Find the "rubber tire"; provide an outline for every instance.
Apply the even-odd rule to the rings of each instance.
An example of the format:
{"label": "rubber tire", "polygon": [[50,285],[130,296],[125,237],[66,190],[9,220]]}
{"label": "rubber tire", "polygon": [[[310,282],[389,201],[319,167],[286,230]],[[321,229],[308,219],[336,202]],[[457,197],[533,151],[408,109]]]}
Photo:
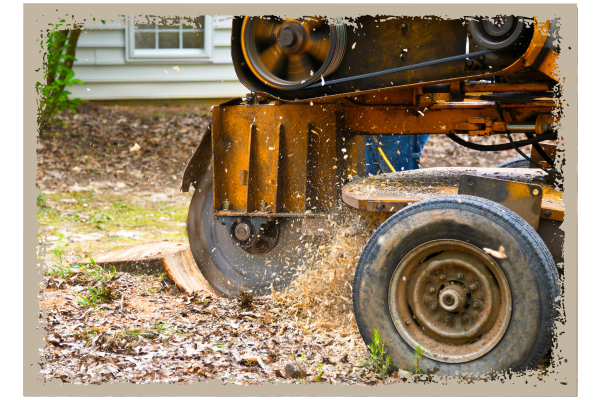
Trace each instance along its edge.
{"label": "rubber tire", "polygon": [[276,291],[288,285],[297,271],[297,266],[303,261],[300,252],[304,247],[301,241],[300,224],[297,220],[287,219],[280,222],[280,231],[277,243],[268,253],[258,255],[250,254],[234,244],[225,226],[221,225],[213,216],[213,170],[211,165],[197,186],[190,204],[187,221],[188,238],[193,256],[202,274],[212,287],[221,294],[230,297],[238,296],[241,290],[250,291],[259,295],[271,294],[271,283]]}
{"label": "rubber tire", "polygon": [[404,369],[414,363],[414,350],[400,336],[391,318],[388,305],[388,290],[392,275],[396,267],[407,253],[417,246],[433,240],[450,239],[467,242],[481,249],[485,247],[495,249],[504,246],[508,258],[495,260],[503,271],[508,281],[512,296],[512,313],[510,323],[502,339],[492,350],[479,358],[465,363],[446,363],[422,357],[421,367],[442,376],[448,375],[473,373],[477,375],[511,369],[515,371],[537,366],[551,346],[556,312],[555,300],[558,295],[558,273],[550,252],[536,231],[514,212],[494,202],[474,196],[454,195],[424,200],[401,210],[383,223],[369,240],[362,253],[355,273],[353,303],[357,325],[365,343],[370,344],[374,328],[378,328],[383,339],[390,341],[386,347],[394,363]]}
{"label": "rubber tire", "polygon": [[502,163],[497,166],[499,168],[529,168],[530,164],[530,162],[526,159],[524,157],[520,156]]}

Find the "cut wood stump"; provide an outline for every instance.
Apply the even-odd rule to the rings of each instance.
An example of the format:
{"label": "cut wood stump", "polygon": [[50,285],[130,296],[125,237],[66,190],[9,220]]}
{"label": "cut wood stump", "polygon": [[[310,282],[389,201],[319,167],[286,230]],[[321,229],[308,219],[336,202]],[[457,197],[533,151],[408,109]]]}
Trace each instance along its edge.
{"label": "cut wood stump", "polygon": [[114,265],[116,269],[124,271],[154,273],[166,272],[170,279],[182,290],[189,294],[198,291],[205,291],[216,294],[214,290],[202,275],[193,257],[188,243],[156,241],[119,248],[97,256],[94,261],[100,266],[107,267]]}

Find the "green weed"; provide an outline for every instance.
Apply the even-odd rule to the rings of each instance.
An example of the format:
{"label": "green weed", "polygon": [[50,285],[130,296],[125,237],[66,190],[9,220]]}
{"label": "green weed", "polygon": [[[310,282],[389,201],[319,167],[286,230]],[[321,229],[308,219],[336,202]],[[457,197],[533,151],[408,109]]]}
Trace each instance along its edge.
{"label": "green weed", "polygon": [[84,328],[82,332],[81,333],[77,333],[76,336],[78,339],[87,341],[97,335],[99,331],[95,329],[92,329]]}
{"label": "green weed", "polygon": [[96,309],[98,304],[105,303],[111,300],[112,296],[112,292],[109,288],[104,288],[103,283],[104,282],[100,282],[100,288],[95,288],[88,286],[89,296],[85,296],[77,294],[74,294],[82,299],[82,301],[78,301],[78,304]]}
{"label": "green weed", "polygon": [[64,234],[60,233],[56,248],[52,250],[52,252],[58,259],[60,264],[62,264],[65,251],[65,248],[66,244],[64,238]]}
{"label": "green weed", "polygon": [[301,374],[298,378],[298,380],[303,379],[306,377],[306,372],[304,367],[305,355],[300,353],[300,357],[296,356],[296,354],[292,353],[292,358],[296,363]]}
{"label": "green weed", "polygon": [[381,336],[378,329],[374,328],[371,342],[368,346],[368,358],[361,363],[360,366],[367,367],[378,375],[380,379],[385,380],[389,376],[390,370],[394,367],[389,354],[385,354],[385,345],[387,342]]}
{"label": "green weed", "polygon": [[159,334],[170,332],[178,333],[183,334],[184,332],[168,325],[164,322],[162,321],[158,321],[155,325],[155,329],[157,330]]}
{"label": "green weed", "polygon": [[317,364],[317,374],[315,378],[315,381],[318,382],[322,382],[322,376],[324,372],[323,368],[323,364],[319,364],[318,366]]}
{"label": "green weed", "polygon": [[423,355],[425,351],[424,349],[419,346],[417,346],[415,350],[415,355],[414,353],[413,358],[415,363],[408,368],[408,371],[412,373],[413,374],[422,374],[426,372],[420,367],[420,360]]}
{"label": "green weed", "polygon": [[224,353],[227,349],[227,348],[231,346],[231,343],[224,342],[223,340],[219,340],[213,347],[213,352],[220,352]]}
{"label": "green weed", "polygon": [[50,266],[50,270],[47,271],[47,274],[54,276],[59,276],[64,279],[67,279],[74,275],[76,271],[74,270],[72,266],[68,265],[59,265],[53,264],[51,265]]}

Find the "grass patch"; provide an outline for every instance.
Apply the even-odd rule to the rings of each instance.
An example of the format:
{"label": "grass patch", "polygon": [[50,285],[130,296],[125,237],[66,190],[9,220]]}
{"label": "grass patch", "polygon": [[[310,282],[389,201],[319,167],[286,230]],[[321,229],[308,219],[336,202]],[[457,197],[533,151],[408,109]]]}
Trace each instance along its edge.
{"label": "grass patch", "polygon": [[[44,235],[51,236],[58,236],[59,231],[67,231],[72,235],[92,235],[89,240],[85,238],[74,243],[63,243],[62,250],[70,250],[74,248],[80,251],[89,243],[93,243],[94,250],[109,247],[116,242],[127,243],[127,244],[141,241],[137,236],[129,237],[119,232],[136,231],[142,236],[144,240],[187,240],[187,231],[183,224],[187,218],[188,205],[184,203],[149,202],[137,203],[122,195],[107,193],[98,194],[92,191],[86,192],[76,192],[39,194],[37,202],[37,216],[41,227],[39,239]],[[98,238],[98,232],[104,236]],[[51,248],[57,245],[50,245]]]}

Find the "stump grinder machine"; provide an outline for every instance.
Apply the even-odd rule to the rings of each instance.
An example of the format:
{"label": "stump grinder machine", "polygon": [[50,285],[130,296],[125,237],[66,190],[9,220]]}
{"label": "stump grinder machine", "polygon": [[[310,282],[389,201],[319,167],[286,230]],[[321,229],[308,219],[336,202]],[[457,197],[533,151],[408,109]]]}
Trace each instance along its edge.
{"label": "stump grinder machine", "polygon": [[[231,51],[237,77],[250,91],[246,98],[235,98],[212,108],[212,121],[185,169],[181,190],[195,189],[187,220],[190,245],[199,269],[215,290],[230,297],[248,289],[258,294],[284,289],[302,261],[303,239],[328,231],[328,216],[339,212],[340,204],[377,215],[384,221],[365,245],[355,273],[352,298],[357,325],[364,340],[369,344],[375,327],[389,343],[386,347],[394,363],[401,367],[410,366],[417,345],[424,349],[422,368],[440,374],[486,374],[493,371],[516,371],[537,366],[551,348],[562,258],[564,204],[561,191],[563,154],[557,147],[561,90],[556,63],[559,52],[556,22],[520,16],[470,17],[460,19],[361,16],[354,19],[311,17],[284,19],[276,17],[235,17],[232,26]],[[517,150],[522,160],[495,168],[432,168],[365,176],[365,135],[443,135],[463,146],[480,151]],[[508,144],[478,145],[478,136],[505,135]]]}

